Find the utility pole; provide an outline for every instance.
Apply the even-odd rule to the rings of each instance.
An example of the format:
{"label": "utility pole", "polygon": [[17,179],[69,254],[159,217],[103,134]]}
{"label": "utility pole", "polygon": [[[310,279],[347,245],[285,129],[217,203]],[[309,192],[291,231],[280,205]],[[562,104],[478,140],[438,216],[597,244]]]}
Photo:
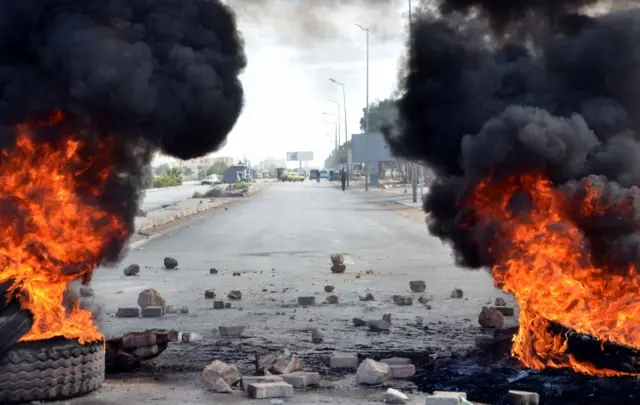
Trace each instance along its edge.
{"label": "utility pole", "polygon": [[[366,84],[365,117],[365,134],[368,134],[370,129],[369,124],[369,66],[370,32],[369,28],[365,28],[358,24],[356,24],[357,27],[366,32]],[[369,181],[370,161],[367,162],[367,167],[365,171],[365,190],[368,191],[369,187]],[[367,148],[368,150],[368,142],[366,142]]]}
{"label": "utility pole", "polygon": [[[336,80],[332,78],[328,79],[334,83],[342,87],[343,97],[343,106],[344,126],[345,144],[348,140],[347,117],[346,96],[346,92],[344,83],[339,82]],[[349,185],[350,169],[347,164],[347,186]]]}

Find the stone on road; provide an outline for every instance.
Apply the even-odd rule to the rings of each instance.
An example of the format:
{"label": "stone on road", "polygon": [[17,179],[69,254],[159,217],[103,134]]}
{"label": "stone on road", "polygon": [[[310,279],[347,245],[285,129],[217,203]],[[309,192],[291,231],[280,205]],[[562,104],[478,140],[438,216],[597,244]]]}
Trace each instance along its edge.
{"label": "stone on road", "polygon": [[249,384],[247,388],[247,392],[250,397],[255,399],[278,398],[289,398],[293,396],[293,386],[284,382],[274,382],[270,383],[259,383]]}
{"label": "stone on road", "polygon": [[175,258],[169,257],[165,257],[163,262],[164,266],[164,268],[169,269],[174,269],[178,266],[178,262]]}
{"label": "stone on road", "polygon": [[330,369],[344,369],[357,370],[359,362],[357,355],[348,353],[334,353],[330,358]]}
{"label": "stone on road", "polygon": [[392,388],[390,388],[386,391],[385,396],[385,403],[390,404],[404,404],[408,402],[409,398],[408,396],[401,392]]}
{"label": "stone on road", "polygon": [[125,276],[134,276],[140,273],[140,266],[137,264],[131,264],[124,269],[123,272]]}
{"label": "stone on road", "polygon": [[137,302],[139,307],[143,309],[150,306],[162,307],[163,309],[166,305],[164,298],[161,296],[159,292],[154,289],[146,289],[139,293]]}
{"label": "stone on road", "polygon": [[242,377],[238,369],[233,365],[229,365],[219,360],[215,360],[206,367],[205,368],[202,373],[202,379],[206,386],[214,392],[223,393],[232,393],[233,391],[231,387],[241,380]]}
{"label": "stone on road", "polygon": [[532,392],[521,391],[513,390],[509,390],[507,397],[508,405],[539,405],[540,399],[538,393]]}
{"label": "stone on road", "polygon": [[387,381],[391,374],[390,366],[388,364],[377,362],[372,359],[365,359],[358,368],[356,374],[356,381],[358,384],[371,385],[376,385]]}

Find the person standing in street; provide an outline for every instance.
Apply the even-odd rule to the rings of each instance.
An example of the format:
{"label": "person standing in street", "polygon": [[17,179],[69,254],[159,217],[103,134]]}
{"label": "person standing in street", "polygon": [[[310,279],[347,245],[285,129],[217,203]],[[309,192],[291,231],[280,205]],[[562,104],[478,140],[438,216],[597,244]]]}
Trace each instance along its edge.
{"label": "person standing in street", "polygon": [[340,172],[340,178],[341,182],[342,190],[345,191],[347,177],[346,173],[344,169],[341,169]]}

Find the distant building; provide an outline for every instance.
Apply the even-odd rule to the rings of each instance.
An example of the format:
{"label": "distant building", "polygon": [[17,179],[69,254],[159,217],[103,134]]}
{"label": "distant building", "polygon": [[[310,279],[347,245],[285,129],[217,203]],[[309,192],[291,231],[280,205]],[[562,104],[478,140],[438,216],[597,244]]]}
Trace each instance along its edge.
{"label": "distant building", "polygon": [[233,157],[226,157],[222,156],[224,157],[213,157],[211,166],[212,165],[217,163],[227,165],[225,166],[230,166],[234,165],[235,162]]}
{"label": "distant building", "polygon": [[268,158],[270,159],[266,159],[259,163],[257,168],[260,170],[272,171],[279,167],[286,167],[286,161],[283,159],[278,159]]}
{"label": "distant building", "polygon": [[247,178],[249,172],[247,166],[243,165],[233,165],[228,168],[223,172],[222,179],[223,183],[231,184],[236,182]]}

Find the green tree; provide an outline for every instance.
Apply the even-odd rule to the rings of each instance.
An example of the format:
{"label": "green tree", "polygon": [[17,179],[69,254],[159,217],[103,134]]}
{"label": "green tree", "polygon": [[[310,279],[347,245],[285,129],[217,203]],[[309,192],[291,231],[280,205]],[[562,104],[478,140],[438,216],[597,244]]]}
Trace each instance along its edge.
{"label": "green tree", "polygon": [[187,167],[183,167],[182,170],[182,174],[184,174],[184,176],[189,177],[193,175],[193,170],[191,168]]}
{"label": "green tree", "polygon": [[351,149],[351,139],[343,144],[338,148],[338,153],[336,157],[336,152],[334,149],[331,153],[325,160],[325,168],[337,168],[339,164],[346,164],[348,155],[348,149]]}
{"label": "green tree", "polygon": [[[395,122],[398,116],[396,104],[396,100],[392,98],[388,98],[383,100],[377,100],[369,104],[369,131],[374,132],[379,131],[382,125]],[[363,133],[366,129],[366,109],[363,107],[363,114],[360,120],[360,128]]]}
{"label": "green tree", "polygon": [[166,175],[168,170],[169,170],[169,165],[167,164],[162,164],[153,169],[155,176],[164,176]]}
{"label": "green tree", "polygon": [[219,175],[221,175],[228,167],[229,166],[224,163],[218,162],[207,168],[206,172],[206,176],[210,176],[214,174]]}

